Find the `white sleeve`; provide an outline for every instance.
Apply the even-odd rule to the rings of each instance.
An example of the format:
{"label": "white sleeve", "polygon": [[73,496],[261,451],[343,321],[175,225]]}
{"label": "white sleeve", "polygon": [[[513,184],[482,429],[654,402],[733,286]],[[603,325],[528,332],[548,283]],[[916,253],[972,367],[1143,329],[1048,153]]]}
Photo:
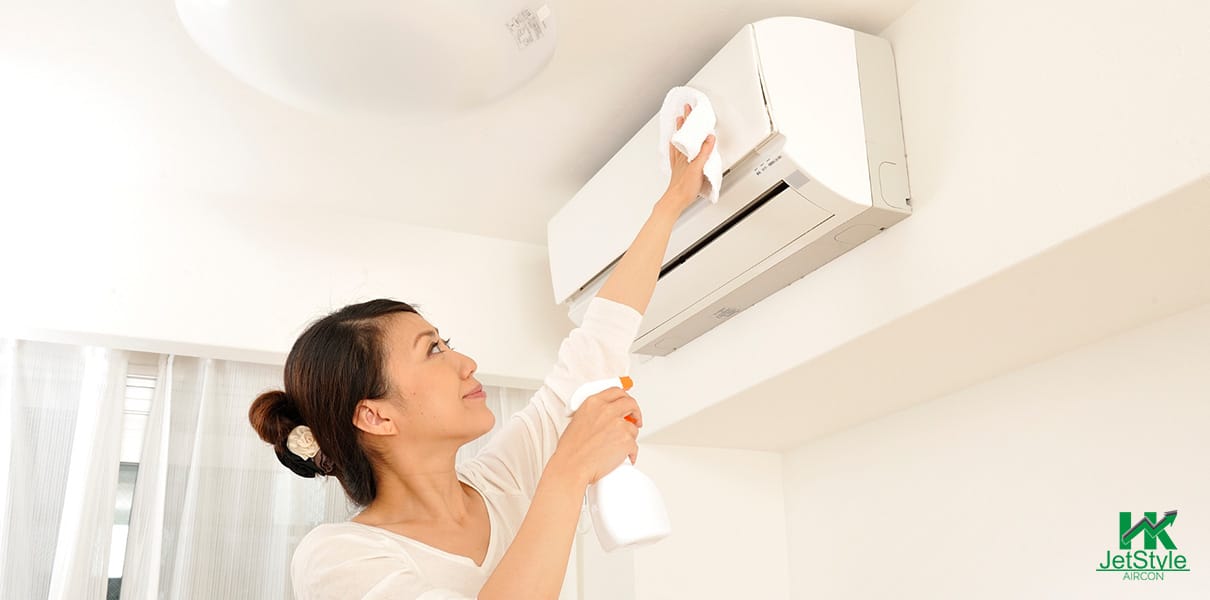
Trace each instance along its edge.
{"label": "white sleeve", "polygon": [[571,417],[566,402],[579,386],[589,381],[627,375],[629,371],[630,347],[638,332],[643,316],[630,306],[595,296],[589,303],[582,324],[571,331],[560,347],[556,363],[526,407],[513,415],[508,422],[464,469],[483,478],[487,484],[507,493],[522,494],[532,498],[542,473]]}
{"label": "white sleeve", "polygon": [[303,541],[295,551],[291,568],[292,583],[296,600],[472,600],[459,594],[432,586],[423,579],[413,564],[387,541],[354,534],[340,533]]}

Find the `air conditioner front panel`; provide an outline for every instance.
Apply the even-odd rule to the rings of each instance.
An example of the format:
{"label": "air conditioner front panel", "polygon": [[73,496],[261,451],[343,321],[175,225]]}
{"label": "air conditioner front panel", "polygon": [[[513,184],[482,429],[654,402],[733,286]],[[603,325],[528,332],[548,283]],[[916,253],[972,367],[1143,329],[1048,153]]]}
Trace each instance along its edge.
{"label": "air conditioner front panel", "polygon": [[[669,183],[659,167],[668,155],[659,148],[659,125],[657,117],[652,117],[587,183],[548,223],[548,248],[555,301],[559,303],[567,302],[624,252],[650,214],[654,205]],[[753,31],[749,25],[743,29],[687,83],[706,93],[718,117],[717,139],[724,172],[749,159],[774,137],[764,98]],[[720,200],[718,205],[698,206],[686,212],[678,223],[678,231],[707,231],[725,221],[735,210]],[[668,255],[676,255],[695,240],[688,232],[670,239]]]}
{"label": "air conditioner front panel", "polygon": [[745,27],[685,84],[702,92],[710,99],[717,118],[718,138],[717,142],[724,172],[733,168],[766,142],[774,132],[767,104],[754,28],[750,25]]}
{"label": "air conditioner front panel", "polygon": [[818,207],[787,186],[781,185],[781,191],[723,233],[712,239],[697,252],[660,278],[640,327],[641,336],[678,317],[701,299],[720,289],[819,224],[830,218],[833,214]]}
{"label": "air conditioner front panel", "polygon": [[773,17],[753,24],[761,59],[770,112],[778,130],[787,135],[786,152],[808,168],[814,178],[843,198],[868,203],[871,195],[860,81],[857,59],[856,31],[829,23],[792,17]]}
{"label": "air conditioner front panel", "polygon": [[[632,351],[639,354],[664,356],[702,335],[765,298],[829,263],[876,233],[906,218],[908,214],[897,210],[875,207],[865,209],[846,219],[840,214],[835,215],[797,238],[725,285],[702,297],[657,327],[644,330],[632,345]],[[855,240],[837,232],[863,231],[868,233]]]}

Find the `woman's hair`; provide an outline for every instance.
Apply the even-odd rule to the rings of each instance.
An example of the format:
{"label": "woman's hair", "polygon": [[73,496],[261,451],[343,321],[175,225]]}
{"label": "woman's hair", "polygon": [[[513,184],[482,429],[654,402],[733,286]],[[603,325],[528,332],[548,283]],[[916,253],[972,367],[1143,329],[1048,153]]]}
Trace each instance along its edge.
{"label": "woman's hair", "polygon": [[[284,367],[284,390],[272,390],[259,395],[249,408],[249,420],[261,439],[272,445],[280,462],[298,475],[310,478],[320,474],[337,477],[351,501],[361,506],[367,506],[376,496],[376,481],[368,450],[361,444],[353,419],[356,406],[363,399],[386,398],[391,390],[385,367],[386,355],[383,340],[383,317],[396,313],[419,313],[409,304],[385,298],[347,306],[311,324],[293,345]],[[308,425],[321,452],[313,458],[304,460],[286,447],[287,436],[299,425]]]}

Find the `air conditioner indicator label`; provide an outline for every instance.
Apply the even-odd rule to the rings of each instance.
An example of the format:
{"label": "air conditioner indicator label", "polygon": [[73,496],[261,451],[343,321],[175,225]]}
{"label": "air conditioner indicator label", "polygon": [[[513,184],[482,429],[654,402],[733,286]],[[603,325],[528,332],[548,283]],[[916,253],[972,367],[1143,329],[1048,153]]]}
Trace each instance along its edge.
{"label": "air conditioner indicator label", "polygon": [[767,158],[756,166],[754,170],[755,175],[759,176],[770,167],[781,159],[782,155],[779,154],[773,157]]}

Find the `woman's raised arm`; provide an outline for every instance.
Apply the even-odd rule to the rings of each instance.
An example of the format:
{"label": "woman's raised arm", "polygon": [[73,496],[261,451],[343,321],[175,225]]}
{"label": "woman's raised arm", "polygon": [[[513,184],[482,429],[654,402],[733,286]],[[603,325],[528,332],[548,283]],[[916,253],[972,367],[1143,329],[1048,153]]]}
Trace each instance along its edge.
{"label": "woman's raised arm", "polygon": [[[669,146],[669,158],[671,165],[671,175],[668,189],[656,203],[650,216],[597,295],[604,298],[625,304],[644,314],[653,293],[674,224],[687,207],[695,201],[702,185],[704,164],[715,146],[715,139],[712,135],[707,137],[695,159],[689,162],[684,155]],[[676,125],[678,130],[692,110],[686,105],[685,116],[678,118]]]}

